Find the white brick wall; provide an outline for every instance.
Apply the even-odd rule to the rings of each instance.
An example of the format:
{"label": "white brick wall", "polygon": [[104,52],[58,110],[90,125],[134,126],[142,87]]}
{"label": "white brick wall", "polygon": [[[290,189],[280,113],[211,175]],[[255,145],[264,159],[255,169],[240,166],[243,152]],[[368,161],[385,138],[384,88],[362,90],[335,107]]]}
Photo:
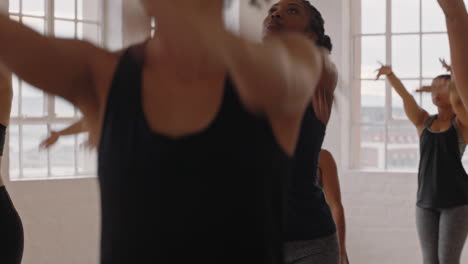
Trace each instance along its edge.
{"label": "white brick wall", "polygon": [[[417,184],[417,175],[410,173],[401,174],[383,173],[369,173],[349,172],[340,174],[348,230],[347,235],[348,250],[351,263],[368,264],[409,264],[422,263],[420,250],[415,221],[415,208]],[[468,250],[466,246],[461,263],[468,263]]]}

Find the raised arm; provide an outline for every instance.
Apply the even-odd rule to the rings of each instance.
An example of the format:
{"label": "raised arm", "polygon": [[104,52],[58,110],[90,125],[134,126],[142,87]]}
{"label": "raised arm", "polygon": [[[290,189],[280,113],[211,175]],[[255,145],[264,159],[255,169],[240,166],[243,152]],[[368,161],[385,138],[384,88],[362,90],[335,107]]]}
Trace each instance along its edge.
{"label": "raised arm", "polygon": [[325,149],[320,152],[319,166],[321,173],[322,184],[326,198],[327,203],[330,207],[337,228],[339,239],[342,263],[347,263],[343,260],[346,260],[347,253],[346,248],[346,228],[344,208],[342,203],[340,186],[336,163],[331,153]]}
{"label": "raised arm", "polygon": [[3,15],[0,15],[0,59],[8,68],[22,79],[35,86],[49,93],[63,97],[80,108],[85,105],[97,103],[99,99],[103,99],[103,93],[96,88],[101,80],[100,73],[110,67],[101,67],[113,60],[113,55],[84,41],[59,39],[45,37]]}
{"label": "raised arm", "polygon": [[378,71],[377,78],[378,80],[381,75],[385,75],[392,86],[402,99],[403,101],[405,112],[409,119],[416,127],[419,131],[423,128],[424,124],[429,117],[429,114],[423,109],[419,106],[414,98],[407,90],[403,84],[397,76],[393,72],[391,66],[382,66]]}
{"label": "raised arm", "polygon": [[468,104],[468,51],[466,48],[468,45],[468,15],[463,0],[438,0],[438,1],[444,12],[446,19],[451,54],[452,70],[455,76],[455,82],[461,99],[466,107]]}
{"label": "raised arm", "polygon": [[270,39],[261,44],[253,43],[228,33],[228,36],[219,44],[221,54],[230,72],[233,76],[244,98],[250,105],[255,106],[266,112],[277,111],[288,113],[302,111],[309,102],[324,71],[328,74],[336,75],[336,72],[325,51],[315,46],[313,42],[301,35],[289,35]]}

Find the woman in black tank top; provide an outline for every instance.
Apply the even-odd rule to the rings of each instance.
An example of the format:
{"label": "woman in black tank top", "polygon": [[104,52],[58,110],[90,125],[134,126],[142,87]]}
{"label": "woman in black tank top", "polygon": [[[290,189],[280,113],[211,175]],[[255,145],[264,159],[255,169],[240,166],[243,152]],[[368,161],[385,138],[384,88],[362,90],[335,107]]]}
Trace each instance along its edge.
{"label": "woman in black tank top", "polygon": [[0,56],[19,77],[47,92],[61,96],[70,101],[83,112],[94,141],[98,143],[102,217],[101,263],[143,263],[147,262],[170,263],[282,263],[282,224],[285,181],[290,170],[290,158],[294,152],[303,112],[314,91],[328,56],[301,35],[277,36],[261,44],[250,43],[224,30],[222,16],[222,2],[217,0],[145,1],[147,10],[156,17],[158,28],[157,38],[128,49],[120,57],[81,41],[45,38],[0,14]]}
{"label": "woman in black tank top", "polygon": [[468,176],[461,161],[468,141],[468,115],[456,92],[455,88],[449,89],[451,75],[442,75],[435,78],[432,85],[418,90],[422,92],[427,91],[431,92],[434,105],[438,107],[438,115],[431,116],[423,109],[419,107],[412,95],[408,92],[402,83],[395,75],[390,66],[381,66],[377,78],[381,75],[386,75],[388,80],[402,98],[407,116],[417,129],[420,139],[420,160],[418,172],[418,183],[416,217],[419,238],[423,255],[424,263],[459,263],[464,244],[468,233]]}
{"label": "woman in black tank top", "polygon": [[[320,150],[324,139],[326,127],[331,111],[334,91],[336,87],[336,74],[329,74],[325,72],[313,97],[309,102],[303,119],[294,161],[292,175],[288,195],[285,236],[286,244],[286,263],[309,263],[338,264],[340,257],[338,239],[335,226],[329,206],[326,202],[322,188],[318,184],[317,170]],[[315,43],[329,53],[332,49],[331,39],[325,34],[324,21],[319,11],[306,0],[281,0],[271,7],[268,15],[264,21],[264,37],[293,32],[299,32],[311,39],[311,44]],[[333,68],[332,64],[326,68]]]}
{"label": "woman in black tank top", "polygon": [[0,65],[0,243],[1,247],[0,254],[0,263],[11,264],[20,264],[23,256],[24,238],[22,222],[11,200],[8,192],[3,182],[1,170],[2,159],[6,133],[8,122],[10,118],[10,114],[13,94],[10,79],[9,73],[4,69],[3,65]]}

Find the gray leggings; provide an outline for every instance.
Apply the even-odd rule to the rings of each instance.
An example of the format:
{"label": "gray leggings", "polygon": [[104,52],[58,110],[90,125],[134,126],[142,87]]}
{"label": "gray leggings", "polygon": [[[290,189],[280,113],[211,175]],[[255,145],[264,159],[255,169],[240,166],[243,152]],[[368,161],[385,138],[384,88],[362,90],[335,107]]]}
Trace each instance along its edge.
{"label": "gray leggings", "polygon": [[423,264],[459,264],[462,252],[468,233],[468,206],[462,206],[460,207],[441,209],[425,209],[417,207],[416,212],[416,217],[418,233],[423,255]]}
{"label": "gray leggings", "polygon": [[305,241],[299,241],[287,242],[285,246],[285,250],[286,264],[339,264],[340,259],[340,251],[339,247],[338,238],[336,234],[328,237],[313,240]]}

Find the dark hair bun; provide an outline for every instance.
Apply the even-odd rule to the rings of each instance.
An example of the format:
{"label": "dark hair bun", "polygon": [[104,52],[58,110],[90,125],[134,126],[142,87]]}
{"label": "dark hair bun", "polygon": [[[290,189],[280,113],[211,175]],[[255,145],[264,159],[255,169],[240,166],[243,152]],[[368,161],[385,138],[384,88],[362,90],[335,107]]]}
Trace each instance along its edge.
{"label": "dark hair bun", "polygon": [[324,35],[323,37],[319,39],[317,44],[320,46],[325,48],[331,52],[333,48],[333,46],[331,40],[331,39],[328,35]]}

